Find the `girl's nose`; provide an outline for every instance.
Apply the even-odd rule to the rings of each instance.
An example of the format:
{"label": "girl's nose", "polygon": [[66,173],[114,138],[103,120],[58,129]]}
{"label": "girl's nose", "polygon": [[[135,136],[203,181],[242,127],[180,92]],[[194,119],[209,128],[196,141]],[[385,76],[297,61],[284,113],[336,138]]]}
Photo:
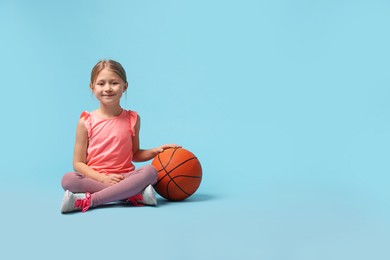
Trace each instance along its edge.
{"label": "girl's nose", "polygon": [[107,84],[105,88],[105,91],[110,92],[113,90],[111,85],[109,84]]}

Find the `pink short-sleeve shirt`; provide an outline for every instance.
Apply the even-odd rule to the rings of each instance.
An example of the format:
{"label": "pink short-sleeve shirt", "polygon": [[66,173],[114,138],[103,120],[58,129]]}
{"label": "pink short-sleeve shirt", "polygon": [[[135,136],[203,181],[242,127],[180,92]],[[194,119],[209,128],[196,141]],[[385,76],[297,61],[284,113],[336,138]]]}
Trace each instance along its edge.
{"label": "pink short-sleeve shirt", "polygon": [[84,123],[87,130],[89,141],[87,151],[87,165],[96,171],[109,174],[112,173],[128,173],[136,168],[132,162],[133,155],[132,152],[132,138],[135,134],[135,130],[134,128],[137,121],[137,112],[124,109],[120,115],[112,118],[106,119],[97,116],[95,112],[83,112],[80,117],[84,117]]}

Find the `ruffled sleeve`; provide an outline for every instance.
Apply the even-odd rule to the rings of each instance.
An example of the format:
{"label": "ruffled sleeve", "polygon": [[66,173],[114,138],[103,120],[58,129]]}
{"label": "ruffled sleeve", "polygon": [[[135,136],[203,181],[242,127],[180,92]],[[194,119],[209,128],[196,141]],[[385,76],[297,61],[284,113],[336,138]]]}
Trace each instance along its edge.
{"label": "ruffled sleeve", "polygon": [[83,118],[84,120],[84,124],[87,130],[88,136],[89,137],[91,137],[91,117],[89,112],[85,111],[81,113],[80,118]]}
{"label": "ruffled sleeve", "polygon": [[135,136],[135,126],[137,122],[138,117],[138,113],[135,111],[128,110],[127,113],[128,111],[127,115],[128,113],[128,118],[130,122],[131,136]]}

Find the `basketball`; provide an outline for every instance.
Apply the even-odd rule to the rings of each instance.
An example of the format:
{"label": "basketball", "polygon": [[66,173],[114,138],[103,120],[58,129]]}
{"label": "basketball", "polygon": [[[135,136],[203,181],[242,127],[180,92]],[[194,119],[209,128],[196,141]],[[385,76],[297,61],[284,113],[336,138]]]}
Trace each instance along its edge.
{"label": "basketball", "polygon": [[154,187],[157,193],[165,199],[173,201],[180,201],[192,196],[198,188],[202,179],[202,170],[200,162],[194,154],[187,150],[182,148],[169,148],[160,153],[153,159],[152,164],[158,171],[158,179]]}

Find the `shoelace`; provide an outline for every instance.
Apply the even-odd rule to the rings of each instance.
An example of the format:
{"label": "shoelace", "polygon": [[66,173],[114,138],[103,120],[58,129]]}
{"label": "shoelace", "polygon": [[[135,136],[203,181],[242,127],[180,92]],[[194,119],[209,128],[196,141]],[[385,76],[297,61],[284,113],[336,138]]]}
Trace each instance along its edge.
{"label": "shoelace", "polygon": [[133,204],[133,206],[144,206],[144,204],[138,202],[143,200],[143,196],[142,194],[138,194],[136,195],[135,195],[127,199],[126,202],[129,202]]}
{"label": "shoelace", "polygon": [[81,208],[82,210],[82,212],[86,212],[89,208],[91,204],[91,195],[88,191],[86,194],[86,197],[83,199],[77,199],[75,202],[75,207],[77,208]]}

